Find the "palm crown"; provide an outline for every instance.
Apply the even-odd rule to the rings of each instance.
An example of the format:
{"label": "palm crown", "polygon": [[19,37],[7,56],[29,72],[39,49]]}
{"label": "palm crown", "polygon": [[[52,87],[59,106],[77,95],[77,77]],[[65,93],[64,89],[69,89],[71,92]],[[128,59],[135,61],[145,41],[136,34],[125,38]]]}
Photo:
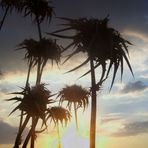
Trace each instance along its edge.
{"label": "palm crown", "polygon": [[54,14],[53,8],[54,7],[50,6],[50,2],[46,0],[25,0],[24,5],[24,9],[25,11],[24,16],[26,16],[31,15],[29,16],[33,17],[33,15],[38,18],[40,23],[45,20],[45,19],[50,21],[52,17],[52,14]]}
{"label": "palm crown", "polygon": [[[82,18],[78,19],[60,18],[63,19],[68,23],[62,24],[67,27],[49,34],[51,34],[51,35],[63,38],[72,39],[72,42],[64,49],[66,50],[71,47],[75,47],[75,50],[71,53],[67,59],[67,60],[74,55],[80,52],[87,52],[88,56],[88,58],[82,64],[71,70],[70,71],[70,72],[75,70],[79,68],[89,62],[90,58],[97,62],[96,63],[94,67],[95,68],[96,68],[100,66],[102,67],[102,74],[100,80],[100,82],[107,78],[109,74],[112,67],[114,67],[113,76],[111,87],[112,87],[119,65],[121,68],[121,76],[122,78],[124,61],[125,60],[132,74],[133,74],[133,72],[127,56],[128,54],[128,50],[127,45],[131,45],[131,43],[123,38],[121,36],[118,31],[112,28],[108,27],[108,23],[109,19],[107,18],[101,20],[92,18],[93,19]],[[67,30],[74,30],[76,31],[75,35],[71,36],[67,36],[56,34]],[[88,72],[83,75],[87,75],[90,71],[88,71]],[[109,66],[107,68],[107,64],[108,62]]]}
{"label": "palm crown", "polygon": [[38,59],[41,58],[42,63],[47,62],[48,58],[49,59],[53,62],[54,61],[56,61],[57,64],[60,60],[61,49],[60,46],[57,45],[56,42],[51,39],[42,38],[40,41],[37,41],[33,39],[24,40],[20,45],[19,43],[19,48],[17,49],[26,49],[25,59],[29,59],[28,60],[29,63],[31,59],[32,61],[33,59],[34,65],[37,64]]}
{"label": "palm crown", "polygon": [[45,112],[47,108],[47,104],[51,103],[54,101],[48,98],[52,97],[51,96],[51,92],[50,91],[46,89],[45,84],[41,84],[36,86],[30,88],[30,87],[25,88],[24,87],[22,92],[15,92],[11,94],[14,94],[23,95],[23,98],[19,97],[15,97],[11,99],[8,99],[8,101],[14,101],[12,100],[19,102],[20,102],[18,106],[10,113],[12,113],[18,109],[23,110],[25,113],[26,114],[30,116],[31,117],[35,117],[35,116],[40,118],[44,120],[45,120]]}
{"label": "palm crown", "polygon": [[38,25],[44,21],[45,19],[50,22],[53,14],[54,14],[53,8],[54,7],[50,6],[50,2],[47,0],[1,0],[0,5],[5,12],[5,13],[2,20],[0,25],[0,29],[2,28],[3,24],[8,13],[10,11],[11,14],[12,10],[17,10],[15,11],[22,14],[23,13],[24,13],[24,17],[28,16],[29,14],[36,22],[37,20]]}
{"label": "palm crown", "polygon": [[90,94],[90,92],[78,85],[73,85],[71,86],[67,86],[60,91],[58,97],[60,97],[59,103],[60,101],[61,105],[64,101],[67,101],[67,105],[71,111],[71,107],[72,103],[75,103],[76,105],[77,110],[80,107],[84,107],[85,110],[85,108],[88,104],[89,103],[88,99]]}
{"label": "palm crown", "polygon": [[18,12],[22,12],[23,8],[23,4],[24,0],[1,0],[0,5],[2,8],[2,9],[7,10],[5,9],[9,8],[10,12],[14,9]]}
{"label": "palm crown", "polygon": [[56,126],[57,125],[58,127],[58,122],[60,121],[63,126],[64,122],[66,126],[71,117],[70,112],[64,108],[59,106],[55,106],[50,108],[47,110],[47,121],[50,117],[52,119]]}

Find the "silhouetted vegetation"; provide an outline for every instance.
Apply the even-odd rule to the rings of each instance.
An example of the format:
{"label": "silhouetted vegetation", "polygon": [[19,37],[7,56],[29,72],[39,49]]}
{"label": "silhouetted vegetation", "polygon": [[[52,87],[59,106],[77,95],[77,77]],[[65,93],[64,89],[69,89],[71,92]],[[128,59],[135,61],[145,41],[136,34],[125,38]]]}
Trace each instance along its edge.
{"label": "silhouetted vegetation", "polygon": [[[127,56],[128,54],[128,50],[127,45],[132,45],[130,42],[121,37],[120,33],[116,30],[113,28],[108,27],[108,21],[109,21],[108,17],[105,18],[101,20],[97,19],[80,18],[80,19],[63,18],[59,18],[65,21],[64,28],[53,32],[48,34],[50,34],[50,35],[62,38],[71,40],[71,43],[62,51],[65,51],[72,47],[73,47],[74,51],[72,51],[72,52],[65,61],[69,60],[71,57],[81,52],[85,52],[87,53],[87,57],[85,61],[81,64],[69,71],[70,72],[72,72],[80,68],[88,63],[90,63],[90,70],[81,76],[82,77],[83,77],[88,74],[91,73],[91,94],[92,98],[91,105],[91,111],[90,132],[90,148],[95,148],[96,122],[97,95],[96,92],[100,90],[100,87],[105,80],[107,79],[112,67],[113,67],[113,75],[110,90],[112,87],[118,70],[120,66],[121,68],[121,80],[122,78],[124,67],[124,61],[125,61],[129,68],[133,76],[133,72]],[[103,68],[102,69],[100,79],[97,83],[96,81],[96,75],[95,70],[99,67]],[[64,31],[67,31],[70,30],[74,30],[75,34],[72,36],[62,35],[58,34]]]}
{"label": "silhouetted vegetation", "polygon": [[[77,19],[60,17],[65,23],[62,29],[54,31],[48,35],[70,40],[70,44],[66,47],[62,47],[58,45],[55,39],[44,37],[42,31],[41,25],[43,22],[47,22],[47,26],[50,22],[55,13],[51,4],[48,0],[2,0],[0,3],[0,8],[5,12],[0,25],[0,30],[1,30],[7,15],[13,11],[14,11],[20,14],[24,17],[31,17],[32,21],[35,22],[38,31],[37,33],[40,40],[30,39],[24,39],[18,46],[18,50],[22,49],[26,51],[24,57],[28,64],[26,83],[21,92],[13,92],[13,94],[18,96],[8,99],[8,101],[16,101],[18,104],[10,114],[11,114],[17,110],[21,111],[20,123],[14,145],[14,148],[19,148],[22,143],[22,148],[26,148],[30,140],[30,148],[34,148],[35,144],[34,143],[38,133],[42,133],[47,129],[48,125],[47,121],[52,120],[57,129],[59,144],[61,148],[60,139],[59,123],[67,125],[71,117],[70,111],[71,113],[72,103],[75,113],[76,128],[78,131],[78,123],[77,112],[79,108],[83,108],[84,111],[89,103],[89,96],[91,96],[91,102],[90,137],[90,148],[95,148],[96,130],[97,97],[97,91],[99,91],[104,81],[106,81],[110,73],[112,72],[112,79],[110,89],[113,87],[117,72],[120,67],[121,79],[123,74],[125,64],[127,65],[132,75],[134,75],[128,57],[128,45],[132,45],[130,42],[123,38],[117,30],[108,26],[109,17],[103,19],[87,18],[79,18]],[[89,63],[90,67],[86,73],[82,74],[81,78],[91,73],[91,86],[89,91],[79,85],[75,85],[67,86],[60,90],[57,96],[59,99],[59,106],[52,106],[57,100],[50,99],[53,97],[57,98],[46,88],[46,84],[42,83],[42,76],[44,73],[44,68],[49,60],[53,66],[53,61],[58,65],[61,59],[61,54],[72,48],[71,52],[65,60],[64,63],[68,61],[72,57],[81,52],[88,54],[84,62],[70,70],[67,72],[72,72],[84,66]],[[34,66],[36,69],[36,82],[33,86],[30,82],[31,71]],[[24,131],[29,125],[31,126],[25,139],[22,139],[22,135]],[[62,34],[67,31],[74,31],[74,35],[70,36]],[[37,131],[37,126],[40,119],[42,122],[41,130]],[[63,102],[67,102],[67,106],[68,110],[62,107]],[[100,73],[96,73],[96,69],[101,68]],[[99,77],[98,81],[95,79]]]}
{"label": "silhouetted vegetation", "polygon": [[67,102],[67,107],[69,110],[70,112],[72,108],[72,103],[74,107],[75,116],[76,128],[77,132],[78,130],[78,126],[77,111],[79,108],[83,108],[85,111],[86,106],[87,107],[89,103],[89,98],[90,92],[87,90],[78,85],[73,85],[71,86],[67,86],[65,87],[59,92],[58,97],[60,98],[59,103],[62,105],[63,102]]}

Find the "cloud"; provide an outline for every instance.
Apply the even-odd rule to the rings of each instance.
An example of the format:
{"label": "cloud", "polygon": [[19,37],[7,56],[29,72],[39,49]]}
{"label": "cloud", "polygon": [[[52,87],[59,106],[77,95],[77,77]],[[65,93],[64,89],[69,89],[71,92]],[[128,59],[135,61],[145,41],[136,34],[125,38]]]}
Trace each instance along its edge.
{"label": "cloud", "polygon": [[[5,122],[1,120],[0,121],[0,144],[10,144],[14,143],[16,135],[18,131],[18,127],[16,127],[12,126]],[[28,131],[28,128],[26,128],[23,134],[24,135],[26,135]]]}
{"label": "cloud", "polygon": [[141,32],[139,32],[131,30],[124,30],[123,33],[125,35],[137,38],[138,39],[142,40],[147,42],[148,40],[148,35]]}
{"label": "cloud", "polygon": [[17,132],[17,127],[14,127],[10,125],[9,124],[2,121],[0,121],[0,144],[8,144],[13,143]]}
{"label": "cloud", "polygon": [[148,133],[148,121],[142,121],[144,122],[140,122],[126,123],[124,124],[123,128],[122,128],[115,133],[112,134],[112,136],[118,137],[131,136],[135,136],[141,134]]}
{"label": "cloud", "polygon": [[119,113],[109,113],[111,114],[104,115],[101,119],[101,124],[105,124],[111,122],[121,120],[123,119]]}
{"label": "cloud", "polygon": [[132,82],[134,83],[130,82],[124,86],[124,87],[121,91],[121,93],[126,93],[135,92],[139,92],[145,90],[147,88],[148,88],[147,84],[146,86],[142,81],[135,81],[137,82]]}

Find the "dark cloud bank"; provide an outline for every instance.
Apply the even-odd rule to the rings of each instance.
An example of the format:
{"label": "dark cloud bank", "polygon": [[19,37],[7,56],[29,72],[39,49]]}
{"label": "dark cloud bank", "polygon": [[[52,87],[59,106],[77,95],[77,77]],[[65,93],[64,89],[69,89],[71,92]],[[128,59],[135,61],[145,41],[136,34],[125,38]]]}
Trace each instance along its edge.
{"label": "dark cloud bank", "polygon": [[[114,26],[115,28],[123,30],[126,29],[131,29],[148,34],[148,1],[146,0],[80,0],[66,0],[58,1],[60,0],[55,0],[53,1],[53,5],[55,8],[56,16],[77,18],[78,17],[90,17],[103,18],[107,16],[107,14],[110,14],[110,24]],[[37,38],[37,29],[35,23],[31,23],[31,18],[27,18],[25,19],[19,15],[13,12],[12,14],[7,17],[2,30],[0,32],[0,66],[5,70],[3,71],[21,69],[21,70],[26,69],[21,64],[17,64],[23,62],[21,61],[22,57],[23,59],[24,53],[16,52],[13,51],[19,43],[20,43],[26,38],[30,38],[34,37]],[[43,32],[49,32],[53,29],[58,29],[54,27],[58,27],[60,26],[56,25],[60,23],[58,19],[53,19],[53,24],[52,22],[50,26],[43,24],[42,27]],[[0,9],[0,20],[1,20],[4,13]]]}
{"label": "dark cloud bank", "polygon": [[[3,122],[5,121],[0,120],[0,144],[10,144],[14,143],[15,139],[16,136],[18,131],[18,127],[16,127],[12,126],[7,123]],[[26,135],[28,130],[29,129],[25,130],[23,135]]]}
{"label": "dark cloud bank", "polygon": [[120,91],[123,93],[137,92],[145,90],[147,88],[148,88],[147,84],[146,86],[142,81],[135,81],[137,82],[132,82],[134,83],[130,82],[124,86],[124,88]]}
{"label": "dark cloud bank", "polygon": [[0,144],[9,144],[13,143],[17,132],[17,127],[14,127],[2,121],[0,121]]}
{"label": "dark cloud bank", "polygon": [[119,137],[131,136],[135,136],[141,134],[148,133],[148,121],[143,121],[145,122],[140,122],[126,123],[122,129],[116,133],[112,134],[112,136]]}

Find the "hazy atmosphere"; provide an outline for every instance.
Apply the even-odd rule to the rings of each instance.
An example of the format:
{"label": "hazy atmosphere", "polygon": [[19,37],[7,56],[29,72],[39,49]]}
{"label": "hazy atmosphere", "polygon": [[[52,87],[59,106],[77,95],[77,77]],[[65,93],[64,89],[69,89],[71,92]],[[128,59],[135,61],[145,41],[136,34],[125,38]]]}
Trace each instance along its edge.
{"label": "hazy atmosphere", "polygon": [[[113,86],[110,92],[110,88],[112,79],[112,72],[108,77],[101,87],[101,90],[97,94],[96,146],[96,148],[140,148],[147,148],[148,146],[148,93],[148,21],[148,0],[60,0],[62,1],[54,0],[51,5],[54,6],[55,15],[52,19],[50,24],[46,23],[46,21],[41,24],[43,36],[50,37],[45,33],[52,32],[61,28],[59,24],[63,24],[63,20],[58,19],[58,17],[79,18],[85,17],[92,18],[103,19],[109,15],[109,22],[108,26],[112,27],[119,31],[123,37],[133,44],[128,46],[129,54],[129,60],[133,70],[134,78],[132,75],[128,66],[125,63],[122,82],[120,78],[121,74],[119,69]],[[28,68],[27,61],[24,60],[25,50],[16,50],[21,42],[25,39],[33,38],[38,39],[37,27],[34,21],[29,17],[23,17],[12,10],[12,14],[8,13],[2,28],[0,31],[0,148],[12,148],[18,129],[20,117],[20,113],[18,110],[9,116],[10,112],[16,107],[16,103],[5,100],[14,97],[11,92],[21,91],[21,88],[25,86]],[[64,64],[60,64],[57,66],[54,62],[53,67],[50,61],[46,65],[42,78],[42,82],[47,84],[46,87],[54,94],[61,90],[64,86],[76,84],[81,85],[87,89],[91,88],[91,83],[90,74],[87,75],[79,79],[79,77],[88,71],[88,64],[73,72],[64,74],[84,61],[85,61],[86,54],[82,53],[74,56]],[[67,127],[60,125],[61,137],[61,142],[62,148],[89,148],[89,137],[90,115],[90,103],[85,111],[84,113],[82,108],[78,114],[79,130],[78,135],[75,130],[75,121],[73,117],[68,124]],[[57,136],[56,129],[53,124],[49,122],[49,129],[38,135],[35,142],[36,148],[57,148],[58,139]],[[34,86],[36,75],[36,68],[32,69],[30,79],[30,84]],[[58,44],[64,47],[68,45],[69,41],[67,40],[56,38]],[[4,13],[0,8],[0,21],[3,17]],[[100,73],[99,68],[96,72],[96,80]],[[30,125],[25,130],[24,135],[29,131]],[[61,60],[63,63],[66,53],[64,54]],[[75,112],[71,112],[72,116]],[[71,48],[67,51],[70,52]]]}

